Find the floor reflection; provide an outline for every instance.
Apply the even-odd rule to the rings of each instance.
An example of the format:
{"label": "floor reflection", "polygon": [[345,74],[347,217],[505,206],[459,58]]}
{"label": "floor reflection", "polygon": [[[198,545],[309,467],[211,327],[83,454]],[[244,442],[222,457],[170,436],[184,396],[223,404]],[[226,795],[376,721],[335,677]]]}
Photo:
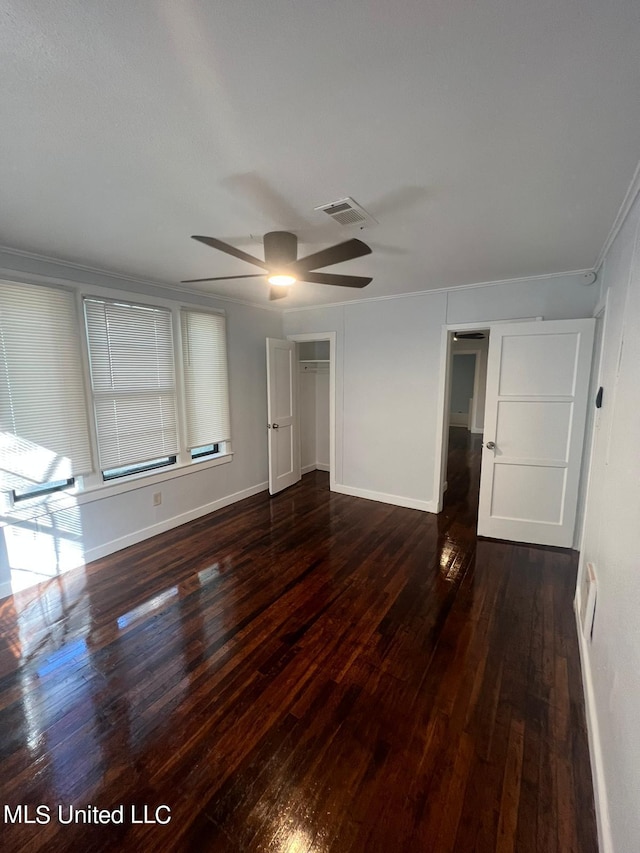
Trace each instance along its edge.
{"label": "floor reflection", "polygon": [[0,438],[0,599],[85,564],[84,555],[81,516],[73,490],[41,491],[47,487],[74,483],[71,460],[47,448],[7,431],[2,431]]}
{"label": "floor reflection", "polygon": [[5,526],[2,530],[0,553],[0,559],[3,564],[0,572],[10,586],[5,592],[17,593],[43,581],[84,565],[84,552],[80,511],[79,506],[68,506],[52,512],[44,512],[34,518]]}
{"label": "floor reflection", "polygon": [[437,517],[440,571],[440,575],[448,584],[457,581],[468,568],[470,553],[475,552],[475,530],[477,525],[482,439],[482,434],[473,434],[464,427],[450,427],[447,466],[447,489],[444,496],[443,510]]}

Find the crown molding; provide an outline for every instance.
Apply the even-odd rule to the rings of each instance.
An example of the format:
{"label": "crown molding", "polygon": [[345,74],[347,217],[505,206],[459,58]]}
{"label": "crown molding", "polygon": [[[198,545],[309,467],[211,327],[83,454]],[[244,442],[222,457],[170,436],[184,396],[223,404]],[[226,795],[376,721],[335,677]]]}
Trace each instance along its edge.
{"label": "crown molding", "polygon": [[75,284],[83,283],[64,275],[66,269],[103,277],[106,281],[100,286],[108,286],[109,281],[116,289],[119,283],[149,287],[159,291],[170,292],[173,300],[176,293],[195,296],[201,299],[213,300],[237,304],[283,314],[287,313],[345,306],[356,304],[418,297],[427,294],[443,293],[509,284],[518,284],[538,280],[583,275],[595,269],[583,269],[450,286],[403,293],[286,308],[277,306],[265,305],[253,301],[215,294],[176,285],[171,285],[150,279],[108,271],[101,268],[75,262],[58,259],[36,253],[4,246],[0,246],[0,254],[23,259],[53,266],[58,271],[57,275],[21,269],[16,269],[0,264],[0,273],[5,276],[18,275],[59,283]]}
{"label": "crown molding", "polygon": [[340,307],[367,302],[375,302],[423,296],[427,294],[444,293],[509,284],[519,284],[531,281],[582,275],[595,271],[591,268],[545,274],[482,282],[438,288],[434,288],[411,292],[350,300],[340,302],[326,303],[316,305],[282,308],[283,313],[289,313],[293,312],[326,308]]}
{"label": "crown molding", "polygon": [[612,227],[603,246],[598,255],[593,270],[598,273],[611,246],[622,227],[636,199],[640,192],[640,162],[639,162],[627,191],[613,223]]}
{"label": "crown molding", "polygon": [[18,276],[49,281],[53,283],[79,284],[86,283],[65,275],[66,269],[101,277],[107,280],[99,286],[107,286],[111,281],[114,288],[127,283],[133,286],[141,286],[171,293],[171,298],[175,300],[176,294],[197,296],[201,299],[227,302],[279,313],[283,310],[273,306],[227,296],[220,295],[184,287],[179,284],[173,285],[146,278],[123,274],[84,264],[54,258],[36,253],[0,245],[0,255],[19,258],[54,267],[53,274],[26,269],[17,269],[7,266],[0,261],[0,273],[5,276]]}

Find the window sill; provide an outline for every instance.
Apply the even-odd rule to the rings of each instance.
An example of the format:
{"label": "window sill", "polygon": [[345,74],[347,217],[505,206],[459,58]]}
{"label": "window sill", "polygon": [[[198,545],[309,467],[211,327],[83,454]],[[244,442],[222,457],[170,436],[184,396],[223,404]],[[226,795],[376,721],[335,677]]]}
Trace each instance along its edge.
{"label": "window sill", "polygon": [[130,475],[120,481],[110,481],[73,492],[65,492],[76,499],[76,504],[81,505],[116,496],[120,494],[151,486],[186,475],[207,470],[232,461],[233,457],[233,450],[224,454],[208,460],[193,461],[187,464],[150,472],[144,472]]}

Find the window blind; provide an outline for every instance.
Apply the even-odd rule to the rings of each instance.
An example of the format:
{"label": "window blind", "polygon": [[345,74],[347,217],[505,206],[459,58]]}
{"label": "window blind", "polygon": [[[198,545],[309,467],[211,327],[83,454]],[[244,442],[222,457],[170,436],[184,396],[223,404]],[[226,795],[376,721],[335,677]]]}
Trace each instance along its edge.
{"label": "window blind", "polygon": [[47,482],[90,472],[92,465],[75,300],[73,294],[65,290],[41,286],[2,282],[0,286],[0,429],[4,433],[2,466],[5,472],[18,476],[22,484]]}
{"label": "window blind", "polygon": [[190,310],[182,310],[181,317],[187,432],[187,448],[192,448],[230,440],[229,394],[227,360],[225,316]]}
{"label": "window blind", "polygon": [[101,470],[107,470],[177,453],[177,424],[171,312],[164,309],[91,298],[84,300],[100,464]]}

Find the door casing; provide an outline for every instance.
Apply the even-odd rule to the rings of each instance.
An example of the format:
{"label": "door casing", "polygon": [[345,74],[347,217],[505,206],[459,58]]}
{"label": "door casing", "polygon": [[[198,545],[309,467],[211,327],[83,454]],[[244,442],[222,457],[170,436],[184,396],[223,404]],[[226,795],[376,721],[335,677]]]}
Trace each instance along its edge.
{"label": "door casing", "polygon": [[294,342],[329,341],[330,360],[329,365],[329,442],[330,490],[335,490],[337,472],[336,465],[336,343],[337,333],[333,331],[287,335],[286,339]]}

